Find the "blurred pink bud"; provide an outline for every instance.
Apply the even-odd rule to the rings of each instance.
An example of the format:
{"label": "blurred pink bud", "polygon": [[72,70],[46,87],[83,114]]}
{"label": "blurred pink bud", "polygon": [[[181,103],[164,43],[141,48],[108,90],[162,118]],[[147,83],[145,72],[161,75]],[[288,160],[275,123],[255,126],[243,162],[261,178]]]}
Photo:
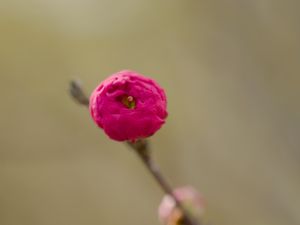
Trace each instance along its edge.
{"label": "blurred pink bud", "polygon": [[102,82],[91,94],[89,107],[91,115],[96,124],[103,129],[106,134],[112,139],[119,141],[134,141],[138,139],[148,137],[154,134],[165,122],[167,115],[166,107],[167,103],[165,92],[155,81],[142,75],[132,71],[125,70],[112,75]]}
{"label": "blurred pink bud", "polygon": [[[183,186],[185,187],[176,188],[173,192],[177,198],[183,205],[190,214],[192,216],[196,219],[201,219],[204,213],[205,204],[203,196],[192,187],[190,186]],[[175,202],[171,196],[165,195],[161,202],[158,210],[159,218],[162,224],[167,225],[180,225],[183,219],[183,215],[181,211],[177,208]]]}

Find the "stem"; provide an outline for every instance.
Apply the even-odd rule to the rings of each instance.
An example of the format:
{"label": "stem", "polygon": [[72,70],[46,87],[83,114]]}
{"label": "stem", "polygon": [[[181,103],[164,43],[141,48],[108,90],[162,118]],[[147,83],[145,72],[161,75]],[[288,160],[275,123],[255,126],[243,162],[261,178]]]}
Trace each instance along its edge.
{"label": "stem", "polygon": [[89,105],[89,99],[84,92],[79,81],[73,80],[70,83],[69,91],[71,96],[80,104],[88,107]]}
{"label": "stem", "polygon": [[199,223],[193,218],[174,194],[170,185],[167,181],[163,176],[159,169],[159,168],[152,159],[149,153],[149,151],[148,144],[146,140],[139,140],[134,143],[130,142],[127,143],[135,150],[135,151],[146,167],[151,174],[155,179],[164,192],[173,198],[177,207],[180,209],[183,214],[183,223],[186,225],[199,225]]}
{"label": "stem", "polygon": [[[164,192],[173,198],[178,209],[180,209],[183,215],[183,225],[200,225],[200,223],[195,220],[189,213],[178,199],[173,193],[172,188],[163,176],[158,167],[151,158],[150,153],[148,146],[148,142],[145,140],[139,140],[135,142],[127,142],[135,151],[146,167],[151,174],[155,179]],[[71,95],[79,104],[89,107],[89,99],[83,90],[79,81],[70,81],[70,87],[69,91]]]}

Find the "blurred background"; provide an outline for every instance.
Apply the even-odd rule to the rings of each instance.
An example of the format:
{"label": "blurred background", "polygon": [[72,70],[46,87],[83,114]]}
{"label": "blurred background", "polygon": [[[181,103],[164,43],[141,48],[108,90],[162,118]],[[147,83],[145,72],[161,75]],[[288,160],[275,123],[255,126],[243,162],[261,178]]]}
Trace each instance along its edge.
{"label": "blurred background", "polygon": [[300,50],[299,1],[261,0],[246,1],[240,0],[223,1],[181,0],[126,0],[120,1],[98,0],[18,0],[2,0],[0,6],[0,98],[1,102],[0,133],[0,225],[116,225],[158,225],[157,208],[163,194],[136,156],[123,144],[109,140],[93,123],[86,108],[78,105],[70,98],[67,91],[70,79],[79,78],[88,94],[107,76],[122,69],[131,69],[156,79],[167,91],[169,116],[166,124],[151,140],[154,157],[173,186],[194,185],[207,199],[207,216],[212,225],[267,225],[300,225]]}

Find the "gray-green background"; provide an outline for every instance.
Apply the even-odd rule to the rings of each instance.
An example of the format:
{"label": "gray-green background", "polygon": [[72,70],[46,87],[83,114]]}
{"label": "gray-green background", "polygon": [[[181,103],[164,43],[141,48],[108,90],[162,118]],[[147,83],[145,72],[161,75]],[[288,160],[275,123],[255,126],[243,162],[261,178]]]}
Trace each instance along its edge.
{"label": "gray-green background", "polygon": [[50,0],[2,0],[0,6],[0,102],[0,225],[158,225],[157,208],[163,194],[135,156],[125,145],[110,140],[92,122],[86,109],[75,104],[67,94],[68,80],[80,77],[88,94],[102,80],[111,74],[123,69],[132,69],[156,79],[167,91],[169,116],[166,125],[151,139],[155,158],[174,186],[193,184],[207,199],[207,215],[213,225],[298,225],[300,221],[300,65],[300,1],[260,0],[247,1],[243,0],[213,1],[189,0],[120,0]]}

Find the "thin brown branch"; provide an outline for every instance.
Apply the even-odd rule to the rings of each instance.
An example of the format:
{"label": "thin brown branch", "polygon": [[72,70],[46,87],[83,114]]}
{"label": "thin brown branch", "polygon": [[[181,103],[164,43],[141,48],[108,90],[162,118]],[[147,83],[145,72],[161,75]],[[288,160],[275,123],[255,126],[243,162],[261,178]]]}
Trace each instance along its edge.
{"label": "thin brown branch", "polygon": [[128,142],[129,145],[133,148],[140,158],[148,170],[155,179],[164,192],[173,198],[176,204],[177,208],[179,208],[181,211],[183,215],[183,224],[188,225],[200,225],[199,222],[194,219],[179,200],[177,198],[174,194],[170,184],[167,181],[163,176],[159,168],[152,159],[151,155],[150,154],[149,146],[147,140],[143,139],[144,140],[139,140],[133,143],[132,142]]}
{"label": "thin brown branch", "polygon": [[75,101],[82,105],[87,106],[89,106],[89,99],[86,94],[85,94],[79,81],[75,80],[72,80],[70,83],[69,91],[71,96],[73,97]]}
{"label": "thin brown branch", "polygon": [[[160,171],[158,167],[154,162],[151,157],[149,148],[147,140],[143,139],[144,140],[139,140],[133,143],[131,142],[127,142],[135,151],[146,167],[150,173],[155,179],[164,192],[173,198],[175,202],[177,207],[180,209],[184,216],[183,221],[183,225],[200,225],[200,223],[195,220],[189,213],[182,204],[173,193],[172,188],[163,176]],[[89,107],[89,99],[83,90],[81,85],[79,81],[74,80],[70,82],[70,87],[69,91],[71,96],[73,97],[76,102],[80,104]]]}

